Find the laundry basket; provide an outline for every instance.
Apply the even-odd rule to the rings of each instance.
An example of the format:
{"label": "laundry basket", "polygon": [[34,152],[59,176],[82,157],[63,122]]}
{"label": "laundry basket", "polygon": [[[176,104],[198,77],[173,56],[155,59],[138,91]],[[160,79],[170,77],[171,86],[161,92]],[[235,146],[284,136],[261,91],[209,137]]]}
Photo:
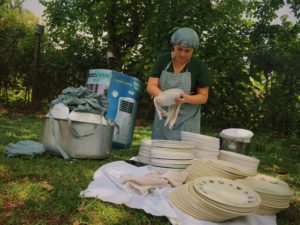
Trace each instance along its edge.
{"label": "laundry basket", "polygon": [[230,128],[228,129],[222,130],[219,136],[220,138],[220,149],[222,150],[226,150],[246,155],[248,154],[248,152],[250,141],[254,133],[250,131],[245,129],[235,128]]}

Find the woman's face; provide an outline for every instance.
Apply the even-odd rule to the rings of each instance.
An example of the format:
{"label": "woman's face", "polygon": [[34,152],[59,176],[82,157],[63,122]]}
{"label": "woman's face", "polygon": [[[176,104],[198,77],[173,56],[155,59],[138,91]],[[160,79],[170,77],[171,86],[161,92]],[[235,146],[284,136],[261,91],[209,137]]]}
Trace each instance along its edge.
{"label": "woman's face", "polygon": [[188,47],[184,47],[180,45],[174,45],[174,55],[177,61],[178,60],[180,62],[185,63],[190,59],[193,53],[193,48]]}

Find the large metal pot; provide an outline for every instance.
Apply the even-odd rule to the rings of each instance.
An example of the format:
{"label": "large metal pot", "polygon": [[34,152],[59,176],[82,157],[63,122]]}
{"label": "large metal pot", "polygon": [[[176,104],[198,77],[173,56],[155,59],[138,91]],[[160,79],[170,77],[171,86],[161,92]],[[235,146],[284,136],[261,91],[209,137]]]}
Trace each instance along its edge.
{"label": "large metal pot", "polygon": [[42,127],[41,140],[46,150],[52,153],[57,154],[61,154],[61,150],[70,157],[77,158],[101,159],[109,157],[110,152],[112,143],[112,139],[114,130],[114,126],[72,121],[61,119],[53,119],[52,124],[49,117],[44,117],[42,121]]}

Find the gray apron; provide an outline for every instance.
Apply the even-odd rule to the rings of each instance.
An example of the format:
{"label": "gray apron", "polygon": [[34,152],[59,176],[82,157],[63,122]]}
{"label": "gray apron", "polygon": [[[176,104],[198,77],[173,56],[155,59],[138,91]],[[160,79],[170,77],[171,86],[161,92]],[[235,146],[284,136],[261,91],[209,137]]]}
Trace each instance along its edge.
{"label": "gray apron", "polygon": [[[154,121],[152,127],[152,134],[151,139],[177,140],[181,140],[181,131],[186,131],[196,133],[200,133],[200,119],[201,105],[198,105],[183,103],[178,114],[177,119],[172,129],[164,126],[166,118],[164,117],[160,121],[156,111]],[[188,70],[188,64],[185,72],[177,73],[168,72],[167,69],[171,66],[171,61],[162,72],[160,77],[159,84],[159,88],[163,91],[173,88],[181,88],[184,92],[189,94],[191,90],[191,74]],[[166,110],[168,108],[163,108]]]}

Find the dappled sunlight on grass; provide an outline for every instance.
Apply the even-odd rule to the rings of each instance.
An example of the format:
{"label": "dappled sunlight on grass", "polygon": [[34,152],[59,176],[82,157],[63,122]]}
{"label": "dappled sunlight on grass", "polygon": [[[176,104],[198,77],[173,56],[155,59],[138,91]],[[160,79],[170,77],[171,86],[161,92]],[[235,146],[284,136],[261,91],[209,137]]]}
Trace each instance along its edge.
{"label": "dappled sunlight on grass", "polygon": [[1,173],[3,173],[7,172],[8,168],[4,165],[1,165],[0,163],[0,176],[1,178]]}
{"label": "dappled sunlight on grass", "polygon": [[[102,201],[98,199],[82,199],[82,203],[80,205],[77,209],[80,216],[77,215],[72,218],[72,221],[76,222],[80,222],[84,224],[95,224],[93,225],[104,224],[170,224],[166,218],[162,217],[154,217],[148,214],[143,213],[142,210],[138,210],[129,208],[123,205],[118,205]],[[144,221],[148,221],[147,223]]]}
{"label": "dappled sunlight on grass", "polygon": [[0,115],[0,130],[1,134],[0,145],[4,145],[5,146],[10,143],[15,143],[20,140],[33,140],[38,141],[40,138],[40,136],[41,120],[33,116],[26,118],[26,120],[23,119]]}
{"label": "dappled sunlight on grass", "polygon": [[3,190],[6,194],[6,196],[10,196],[19,200],[23,202],[30,200],[30,201],[34,200],[36,202],[44,201],[50,196],[48,191],[44,188],[38,183],[30,181],[25,179],[26,180],[21,181],[9,182]]}

